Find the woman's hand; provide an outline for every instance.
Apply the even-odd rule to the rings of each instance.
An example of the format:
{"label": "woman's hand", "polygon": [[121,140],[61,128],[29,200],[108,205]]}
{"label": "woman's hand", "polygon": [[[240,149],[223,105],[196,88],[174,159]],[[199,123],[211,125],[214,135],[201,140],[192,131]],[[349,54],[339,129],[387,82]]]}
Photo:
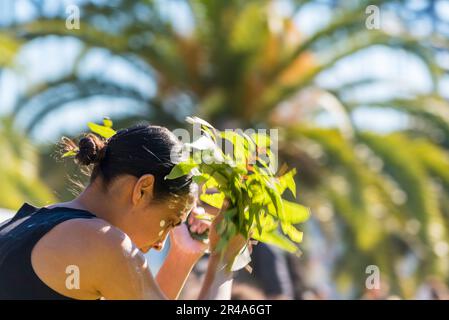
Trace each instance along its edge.
{"label": "woman's hand", "polygon": [[183,223],[177,227],[170,231],[170,241],[171,245],[187,253],[196,254],[200,255],[204,254],[209,247],[208,240],[202,241],[197,240],[192,237],[188,229],[190,225],[190,231],[196,233],[200,234],[207,231],[211,225],[211,221],[201,220],[194,217],[200,214],[204,214],[204,209],[200,207],[195,207],[189,215],[187,220],[187,224]]}
{"label": "woman's hand", "polygon": [[[202,207],[195,207],[189,215],[186,223],[182,224],[171,231],[170,236],[171,244],[183,252],[196,255],[202,255],[208,250],[216,259],[220,253],[215,251],[219,240],[219,236],[216,231],[216,227],[224,218],[221,213],[227,210],[229,205],[227,201],[221,210],[213,210],[213,212],[207,212],[208,215],[215,216],[215,218],[211,221],[196,218],[197,215],[205,215],[207,211]],[[231,238],[225,250],[223,258],[223,262],[227,264],[232,264],[237,256],[245,245],[247,245],[250,252],[252,251],[252,243],[241,234],[238,234]],[[197,240],[192,237],[190,232],[195,233],[200,235],[208,231],[209,235],[208,238],[203,241]]]}
{"label": "woman's hand", "polygon": [[202,234],[208,230],[209,230],[210,226],[211,226],[212,222],[207,220],[201,219],[197,219],[196,216],[199,215],[205,215],[206,213],[205,209],[202,207],[196,207],[192,209],[192,211],[188,217],[188,223],[190,226],[190,231],[194,233],[201,234]]}

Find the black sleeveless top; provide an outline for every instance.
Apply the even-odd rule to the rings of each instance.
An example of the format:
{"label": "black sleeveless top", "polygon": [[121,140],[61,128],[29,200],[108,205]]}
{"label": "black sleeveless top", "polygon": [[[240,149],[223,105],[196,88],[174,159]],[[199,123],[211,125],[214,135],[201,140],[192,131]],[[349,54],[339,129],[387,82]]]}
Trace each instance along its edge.
{"label": "black sleeveless top", "polygon": [[90,219],[96,216],[87,211],[77,209],[57,207],[52,209],[44,208],[36,208],[28,204],[24,204],[14,217],[0,225],[0,299],[35,299],[70,300],[71,298],[61,295],[46,285],[37,275],[34,271],[31,262],[31,253],[36,243],[48,232],[58,224],[71,219],[82,218]]}

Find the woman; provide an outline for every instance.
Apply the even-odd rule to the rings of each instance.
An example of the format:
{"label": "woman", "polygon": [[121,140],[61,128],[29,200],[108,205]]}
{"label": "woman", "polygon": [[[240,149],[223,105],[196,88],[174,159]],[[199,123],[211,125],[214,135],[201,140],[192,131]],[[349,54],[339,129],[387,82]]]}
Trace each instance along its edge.
{"label": "woman", "polygon": [[[90,184],[77,198],[72,201],[38,209],[26,204],[19,211],[14,218],[0,226],[0,299],[177,299],[189,273],[207,249],[211,251],[208,268],[202,288],[198,296],[199,299],[222,298],[220,290],[228,291],[232,281],[232,274],[226,272],[224,266],[232,261],[246,242],[241,235],[232,239],[222,261],[214,250],[218,239],[213,225],[209,226],[190,215],[191,231],[201,233],[210,227],[209,245],[192,239],[184,221],[194,206],[195,198],[190,175],[171,180],[164,179],[174,166],[170,155],[180,149],[181,143],[168,129],[157,126],[139,125],[118,132],[106,142],[92,134],[84,136],[77,147],[71,140],[65,140],[66,146],[78,150],[75,159],[78,164],[91,168]],[[160,250],[168,234],[170,238],[170,250],[157,276],[153,277],[143,254],[152,248]]]}

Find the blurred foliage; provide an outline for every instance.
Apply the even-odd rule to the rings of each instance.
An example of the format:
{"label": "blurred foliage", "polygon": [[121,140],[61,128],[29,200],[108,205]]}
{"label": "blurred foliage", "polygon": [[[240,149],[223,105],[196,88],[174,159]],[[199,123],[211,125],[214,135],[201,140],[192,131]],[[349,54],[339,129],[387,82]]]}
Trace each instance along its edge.
{"label": "blurred foliage", "polygon": [[[162,1],[130,1],[118,0],[111,2],[83,1],[80,5],[82,21],[80,30],[65,29],[65,9],[50,18],[42,15],[31,21],[13,24],[6,29],[17,41],[32,42],[36,39],[52,36],[75,38],[84,46],[69,72],[58,78],[30,88],[18,102],[14,112],[17,118],[24,114],[32,114],[26,128],[31,133],[49,115],[70,102],[85,100],[96,96],[125,97],[148,109],[147,119],[171,127],[182,127],[185,116],[194,114],[206,119],[219,128],[248,127],[277,127],[281,129],[280,154],[291,166],[297,166],[301,201],[312,209],[312,218],[318,223],[330,249],[338,251],[334,277],[340,288],[351,287],[353,296],[359,296],[364,289],[366,265],[373,264],[380,266],[383,277],[389,280],[393,292],[409,298],[428,274],[449,277],[448,218],[449,154],[448,102],[438,95],[439,81],[447,72],[436,57],[438,53],[447,52],[448,40],[437,25],[425,36],[412,33],[413,15],[405,13],[424,14],[423,10],[413,11],[407,1],[320,1],[332,7],[332,18],[311,35],[305,37],[296,26],[292,17],[315,1],[288,1],[292,10],[290,15],[280,15],[273,9],[276,1],[262,0],[204,0],[176,1],[187,7],[193,22],[192,30],[181,32],[162,9]],[[428,94],[401,96],[370,102],[349,99],[348,91],[385,81],[371,78],[363,78],[353,82],[342,82],[334,87],[325,88],[317,84],[317,77],[347,58],[374,46],[386,46],[399,52],[406,52],[420,60],[428,70],[433,86]],[[130,67],[142,73],[148,80],[156,82],[157,92],[153,95],[101,76],[83,74],[88,55],[98,49],[104,50],[111,59],[119,57]],[[393,109],[407,116],[409,120],[406,130],[385,135],[370,133],[354,126],[353,115],[361,107]],[[395,21],[400,27],[395,30],[368,30],[365,26],[366,15],[365,10],[368,5],[377,5],[398,14]],[[314,120],[324,112],[338,119],[336,129],[320,128]],[[132,116],[114,120],[118,127],[139,119]],[[406,272],[403,266],[412,259],[417,266]],[[57,178],[63,175],[48,168],[44,174]],[[39,9],[44,1],[32,1]]]}
{"label": "blurred foliage", "polygon": [[0,32],[0,68],[2,65],[6,65],[10,64],[15,57],[16,53],[18,50],[20,46],[17,40],[8,36],[7,34],[2,34],[4,33]]}
{"label": "blurred foliage", "polygon": [[[39,174],[39,159],[37,151],[26,136],[19,134],[13,126],[11,118],[0,118],[0,204],[0,208],[17,209],[25,202],[31,202],[36,205],[43,205],[55,200],[49,189],[42,183]],[[13,62],[14,58],[20,47],[20,42],[6,34],[0,33],[0,74],[3,68],[10,66]]]}
{"label": "blurred foliage", "polygon": [[56,200],[49,189],[44,185],[39,176],[39,168],[38,155],[35,149],[24,135],[20,135],[12,128],[10,119],[0,119],[0,179],[1,183],[0,188],[0,208],[18,209],[24,202],[30,202],[36,205],[44,205]]}

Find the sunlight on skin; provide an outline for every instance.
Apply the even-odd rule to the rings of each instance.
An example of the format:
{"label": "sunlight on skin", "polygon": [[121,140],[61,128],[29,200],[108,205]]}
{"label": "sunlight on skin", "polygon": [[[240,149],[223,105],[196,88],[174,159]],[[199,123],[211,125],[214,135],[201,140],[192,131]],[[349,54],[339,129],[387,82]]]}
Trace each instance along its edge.
{"label": "sunlight on skin", "polygon": [[103,233],[107,233],[106,232],[110,231],[111,227],[112,226],[106,226],[102,228],[99,230]]}

